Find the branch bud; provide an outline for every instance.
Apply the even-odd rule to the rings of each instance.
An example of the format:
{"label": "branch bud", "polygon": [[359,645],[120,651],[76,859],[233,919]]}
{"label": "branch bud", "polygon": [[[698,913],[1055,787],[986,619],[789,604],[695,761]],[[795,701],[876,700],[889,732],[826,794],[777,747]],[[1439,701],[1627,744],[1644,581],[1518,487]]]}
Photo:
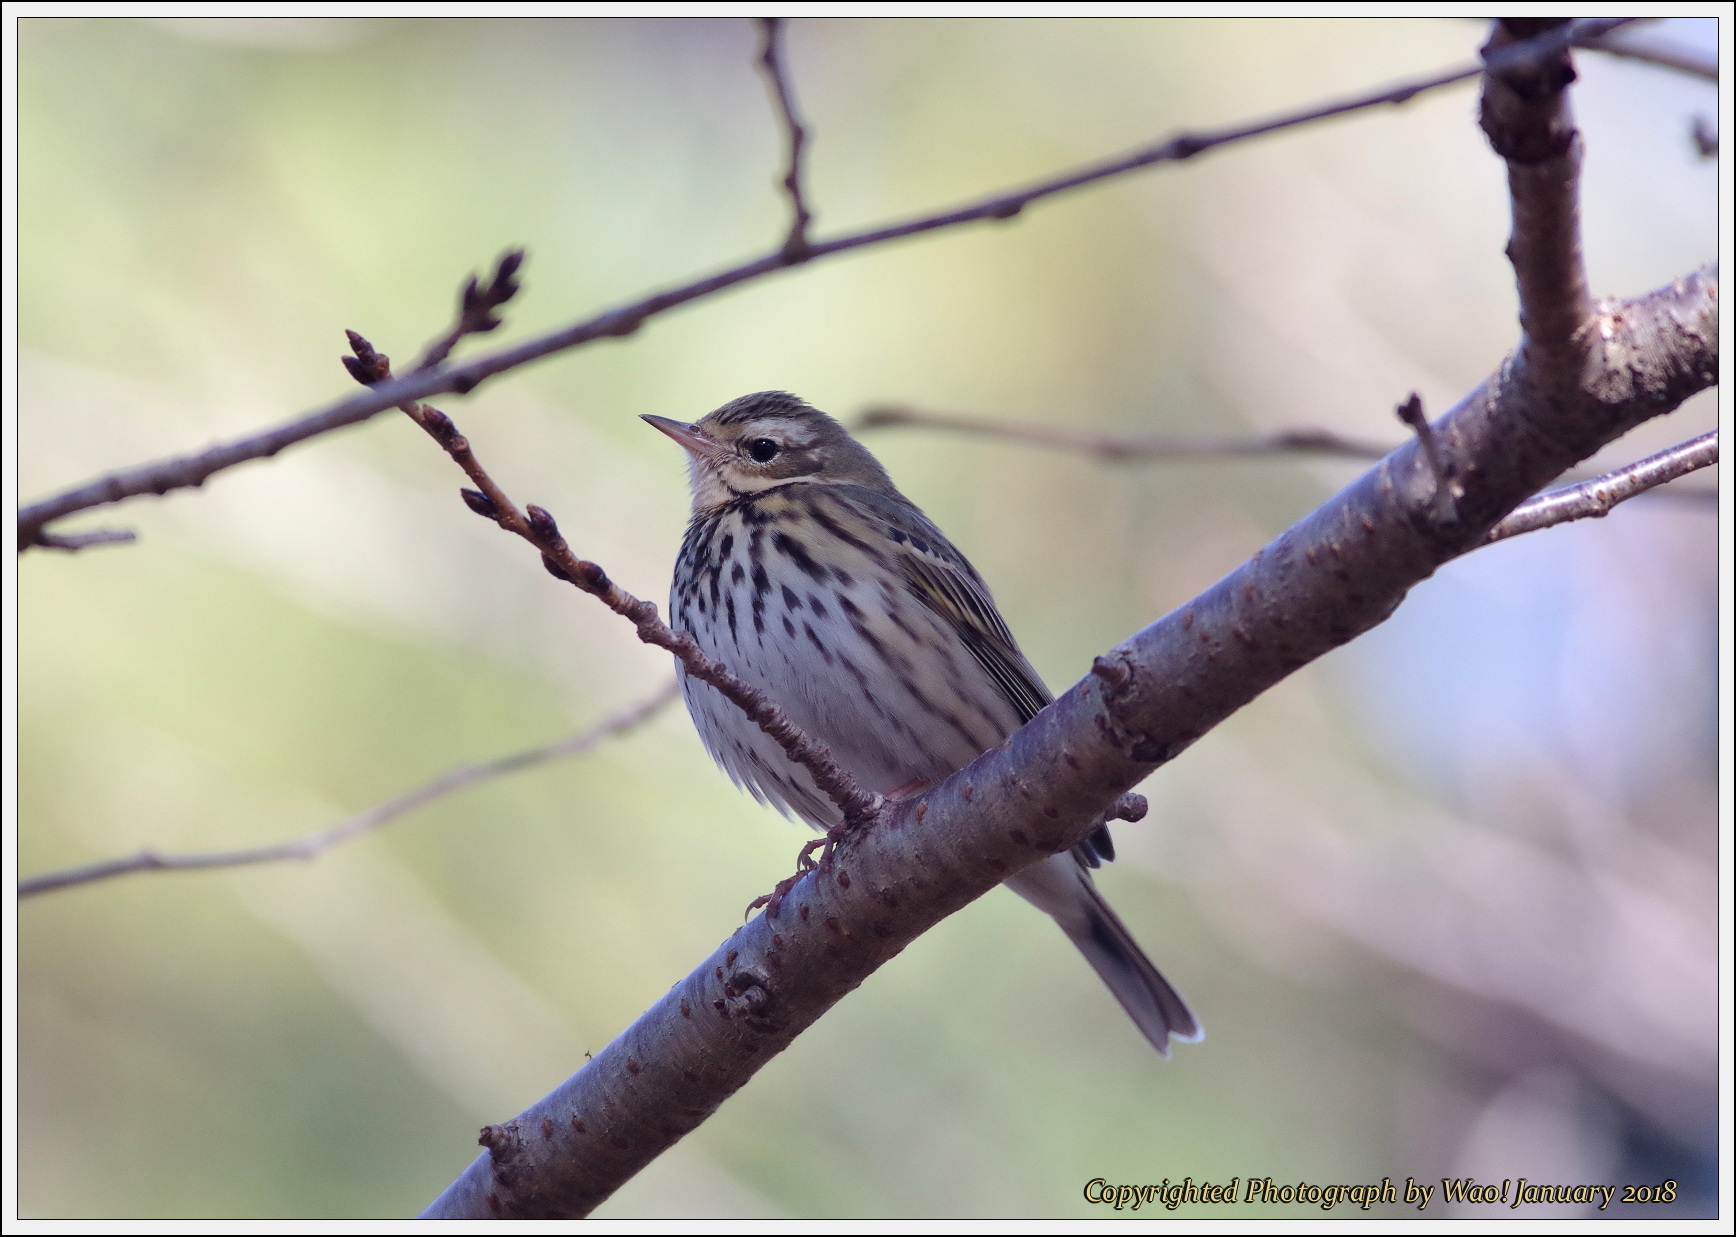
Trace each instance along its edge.
{"label": "branch bud", "polygon": [[530,529],[541,540],[550,541],[559,540],[560,534],[556,522],[549,512],[537,505],[532,504],[526,506],[525,513]]}
{"label": "branch bud", "polygon": [[444,445],[450,445],[457,432],[456,426],[443,411],[428,405],[423,405],[423,425]]}
{"label": "branch bud", "polygon": [[498,262],[491,286],[491,298],[496,305],[504,304],[518,293],[520,286],[515,277],[526,256],[524,250],[515,248],[502,255]]}
{"label": "branch bud", "polygon": [[460,493],[465,503],[473,512],[486,518],[498,519],[498,511],[492,499],[484,493],[468,488],[461,488]]}
{"label": "branch bud", "polygon": [[353,330],[345,330],[354,355],[342,358],[346,369],[358,383],[370,386],[391,377],[390,358],[384,354],[377,352],[368,340]]}
{"label": "branch bud", "polygon": [[578,560],[576,565],[578,570],[578,578],[572,581],[594,593],[602,593],[611,586],[611,582],[605,571],[596,563],[585,560]]}

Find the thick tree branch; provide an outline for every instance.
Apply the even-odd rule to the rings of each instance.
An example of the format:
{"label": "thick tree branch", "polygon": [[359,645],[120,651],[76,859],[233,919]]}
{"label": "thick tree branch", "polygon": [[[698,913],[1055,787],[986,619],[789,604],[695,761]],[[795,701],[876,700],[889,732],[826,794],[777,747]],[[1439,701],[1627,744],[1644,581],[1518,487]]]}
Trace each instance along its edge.
{"label": "thick tree branch", "polygon": [[[75,512],[136,497],[196,487],[216,473],[251,460],[269,458],[292,445],[367,420],[382,411],[443,393],[467,393],[485,380],[547,356],[601,339],[630,335],[651,317],[798,264],[781,245],[772,252],[724,271],[643,298],[566,327],[458,365],[419,370],[286,423],[195,452],[112,472],[28,505],[18,512],[19,551],[39,544],[46,525]],[[1219,146],[1378,106],[1402,104],[1427,91],[1480,75],[1485,67],[1473,67],[1419,79],[1351,99],[1287,113],[1271,119],[1199,133],[1183,133],[1137,151],[959,207],[810,244],[799,261],[804,262],[970,223],[1012,218],[1034,202],[1147,167],[1182,161]],[[1568,45],[1608,33],[1632,19],[1584,19],[1485,54],[1486,69],[1519,69],[1557,55]]]}
{"label": "thick tree branch", "polygon": [[1604,517],[1617,505],[1696,470],[1718,463],[1718,432],[1713,430],[1607,474],[1531,498],[1490,530],[1483,545],[1570,521]]}
{"label": "thick tree branch", "polygon": [[654,693],[616,712],[593,726],[557,741],[485,762],[461,766],[424,785],[318,831],[272,845],[219,851],[163,854],[147,849],[128,856],[36,876],[19,882],[19,898],[91,883],[136,872],[190,870],[242,866],[288,860],[311,860],[334,847],[374,831],[393,820],[438,799],[487,780],[590,751],[608,739],[626,733],[647,721],[675,698],[677,684],[672,680]]}
{"label": "thick tree branch", "polygon": [[1571,397],[1540,398],[1524,347],[1431,429],[1462,490],[1446,519],[1434,507],[1435,475],[1415,440],[1406,444],[1208,591],[1099,658],[1090,674],[1008,740],[921,797],[889,805],[874,827],[851,833],[828,864],[804,876],[788,894],[781,915],[758,915],[562,1086],[511,1121],[483,1129],[484,1154],[423,1214],[429,1218],[582,1216],[706,1117],[824,1011],[926,929],[1032,862],[1081,841],[1116,798],[1270,686],[1389,617],[1409,590],[1443,564],[1483,543],[1492,527],[1539,488],[1603,445],[1715,382],[1717,362],[1716,280],[1709,268],[1644,297],[1601,305],[1594,326],[1606,345]]}
{"label": "thick tree branch", "polygon": [[[1528,380],[1539,383],[1544,395],[1573,392],[1598,343],[1589,330],[1594,315],[1580,245],[1578,189],[1582,144],[1572,120],[1565,88],[1576,78],[1568,49],[1523,66],[1491,71],[1484,76],[1479,119],[1492,148],[1507,162],[1513,227],[1507,250],[1517,281]],[[1483,53],[1489,57],[1512,44],[1565,26],[1567,18],[1510,18],[1497,22]]]}
{"label": "thick tree branch", "polygon": [[921,797],[888,806],[874,827],[851,830],[830,862],[798,879],[786,897],[797,913],[781,917],[775,902],[565,1084],[514,1121],[483,1129],[485,1152],[424,1214],[429,1217],[582,1216],[711,1112],[811,1022],[922,931],[1030,863],[1078,843],[1114,799],[1275,682],[1388,618],[1412,586],[1483,541],[1501,519],[1553,478],[1638,423],[1671,410],[1716,379],[1716,284],[1708,269],[1640,300],[1594,306],[1586,294],[1577,231],[1577,143],[1560,92],[1572,76],[1564,58],[1488,82],[1482,115],[1492,143],[1509,164],[1515,229],[1509,251],[1519,284],[1524,336],[1500,371],[1433,426],[1414,400],[1405,408],[1418,436],[1206,593],[1097,660],[1090,675],[1009,739]]}

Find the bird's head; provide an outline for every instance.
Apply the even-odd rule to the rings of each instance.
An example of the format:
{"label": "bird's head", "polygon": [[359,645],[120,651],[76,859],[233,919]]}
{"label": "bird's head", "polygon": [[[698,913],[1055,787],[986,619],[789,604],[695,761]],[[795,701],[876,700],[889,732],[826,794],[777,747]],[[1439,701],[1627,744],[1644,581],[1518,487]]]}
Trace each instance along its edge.
{"label": "bird's head", "polygon": [[692,424],[649,414],[642,418],[677,441],[688,453],[694,509],[701,512],[715,509],[741,497],[793,481],[861,486],[889,493],[897,493],[883,467],[838,422],[794,396],[783,392],[760,392],[737,398]]}

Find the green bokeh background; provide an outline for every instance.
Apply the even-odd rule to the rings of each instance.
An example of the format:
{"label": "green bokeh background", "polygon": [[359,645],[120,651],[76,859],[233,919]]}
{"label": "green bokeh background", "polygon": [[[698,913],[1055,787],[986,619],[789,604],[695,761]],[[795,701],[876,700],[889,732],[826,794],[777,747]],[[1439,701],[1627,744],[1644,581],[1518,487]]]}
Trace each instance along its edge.
{"label": "green bokeh background", "polygon": [[[1460,580],[1553,580],[1513,612],[1641,616],[1556,663],[1563,629],[1488,607],[1406,606],[1374,657],[1350,648],[1271,692],[1158,775],[1103,887],[1211,1033],[1160,1063],[1051,924],[997,892],[914,943],[598,1214],[605,1216],[1084,1216],[1083,1183],[1264,1177],[1321,1183],[1528,1174],[1488,1147],[1545,1147],[1543,1171],[1604,1180],[1661,1166],[1708,1191],[1713,899],[1712,506],[1657,498],[1590,528],[1556,531]],[[780,143],[745,20],[25,19],[20,24],[20,477],[24,497],[269,423],[346,394],[344,327],[407,359],[444,326],[458,281],[513,244],[531,254],[503,342],[752,256],[781,234]],[[593,754],[471,789],[308,865],[134,877],[30,900],[19,907],[19,1208],[34,1217],[396,1216],[422,1208],[475,1154],[474,1131],[543,1095],[706,955],[790,866],[804,835],[728,786],[677,709]],[[1462,87],[1091,188],[1001,223],[847,255],[713,298],[444,402],[508,492],[553,510],[575,546],[639,595],[661,599],[687,510],[682,461],[639,413],[692,418],[747,390],[786,388],[845,418],[882,401],[1083,427],[1219,432],[1308,424],[1397,442],[1391,407],[1413,388],[1439,413],[1488,373],[1515,338],[1503,181]],[[70,522],[137,528],[138,546],[20,561],[19,869],[25,875],[133,850],[238,847],[321,827],[465,762],[552,740],[657,687],[666,660],[456,501],[456,470],[416,429],[393,415],[216,477],[204,487]],[[822,235],[950,203],[1187,128],[1223,124],[1465,61],[1481,34],[1465,21],[798,20],[788,38]],[[1353,463],[1287,460],[1110,466],[1018,445],[895,429],[866,438],[901,484],[979,565],[1036,665],[1060,688],[1097,653],[1201,590],[1357,473]],[[1495,836],[1559,860],[1579,882],[1556,909],[1576,923],[1699,943],[1658,991],[1681,1034],[1650,1057],[1504,987],[1458,944],[1533,945],[1516,923],[1446,916],[1401,948],[1380,925],[1453,900],[1461,849]],[[1638,294],[1716,255],[1715,168],[1685,138],[1712,88],[1645,66],[1581,56],[1588,256],[1598,293]],[[1681,737],[1652,750],[1573,727],[1588,707],[1561,694],[1616,660],[1664,687],[1627,704],[1635,731]],[[1435,688],[1501,661],[1560,666],[1506,731]],[[1593,895],[1603,863],[1644,884],[1658,921],[1623,918]],[[1712,424],[1708,398],[1608,453],[1629,459]],[[1430,737],[1447,708],[1479,742]],[[1247,1216],[1320,1215],[1318,1208],[1247,1206]],[[1598,743],[1631,755],[1615,777]]]}

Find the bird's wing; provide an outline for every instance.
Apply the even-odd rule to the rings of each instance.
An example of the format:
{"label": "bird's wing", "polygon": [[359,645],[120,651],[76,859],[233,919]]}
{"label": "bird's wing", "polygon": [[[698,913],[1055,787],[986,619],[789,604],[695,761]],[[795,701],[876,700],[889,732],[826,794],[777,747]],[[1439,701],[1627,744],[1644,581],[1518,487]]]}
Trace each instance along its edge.
{"label": "bird's wing", "polygon": [[895,558],[894,564],[916,596],[955,630],[977,661],[1015,707],[1022,722],[1028,721],[1054,698],[1018,648],[987,587],[966,559],[917,508],[873,491],[853,488],[851,498],[886,527]]}
{"label": "bird's wing", "polygon": [[[853,488],[850,496],[866,514],[884,523],[897,552],[897,566],[915,594],[960,635],[969,650],[1018,711],[1021,722],[1028,722],[1054,698],[1021,652],[981,578],[967,560],[915,506],[870,490]],[[1108,825],[1102,824],[1072,852],[1079,865],[1093,869],[1114,858],[1114,848]]]}

